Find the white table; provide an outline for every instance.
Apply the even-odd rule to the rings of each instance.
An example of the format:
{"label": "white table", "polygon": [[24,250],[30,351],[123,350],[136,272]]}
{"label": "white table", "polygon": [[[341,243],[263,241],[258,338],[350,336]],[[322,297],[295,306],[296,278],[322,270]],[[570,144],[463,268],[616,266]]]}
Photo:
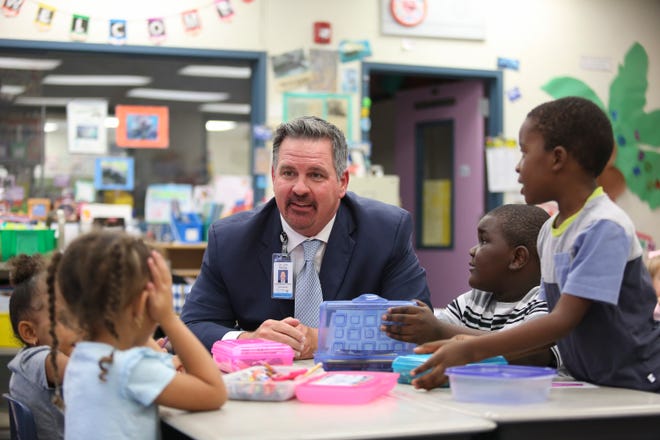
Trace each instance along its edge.
{"label": "white table", "polygon": [[470,439],[473,434],[493,430],[496,426],[495,422],[430,404],[425,399],[417,400],[409,397],[409,385],[399,385],[387,395],[382,396],[367,404],[357,405],[327,405],[303,403],[295,399],[283,402],[228,401],[219,411],[188,413],[161,407],[161,419],[167,424],[184,434],[195,439],[239,439],[243,440],[258,439],[280,440],[301,439],[353,439],[400,438],[427,436],[440,436],[457,439]]}
{"label": "white table", "polygon": [[519,405],[499,405],[458,402],[451,397],[450,390],[444,389],[437,389],[422,393],[419,397],[427,401],[431,400],[438,406],[467,415],[483,418],[497,423],[498,427],[492,438],[501,439],[531,439],[535,440],[594,439],[660,439],[660,394],[626,389],[606,387],[559,387],[551,389],[549,400],[543,403]]}
{"label": "white table", "polygon": [[189,413],[161,407],[161,417],[164,423],[181,433],[196,439],[323,439],[421,438],[460,438],[534,440],[594,439],[601,440],[660,439],[660,394],[608,387],[560,387],[551,389],[549,400],[543,403],[519,405],[488,404],[457,402],[452,398],[450,389],[416,390],[409,385],[398,384],[390,393],[364,405],[339,406],[302,403],[294,399],[286,402],[262,402],[228,401],[221,410],[201,413]]}

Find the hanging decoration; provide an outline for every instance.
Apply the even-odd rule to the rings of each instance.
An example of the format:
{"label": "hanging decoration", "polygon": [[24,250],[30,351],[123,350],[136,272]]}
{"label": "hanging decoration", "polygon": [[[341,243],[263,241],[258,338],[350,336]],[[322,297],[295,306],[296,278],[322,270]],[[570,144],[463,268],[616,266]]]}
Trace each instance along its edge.
{"label": "hanging decoration", "polygon": [[161,44],[166,38],[165,22],[163,18],[151,18],[147,20],[147,24],[149,37],[151,41],[157,44]]}
{"label": "hanging decoration", "polygon": [[233,17],[234,13],[233,9],[229,0],[215,0],[216,9],[220,17],[223,21],[229,21]]}
{"label": "hanging decoration", "polygon": [[21,7],[25,0],[4,0],[2,10],[3,8],[3,14],[7,17],[14,17],[18,15]]}
{"label": "hanging decoration", "polygon": [[35,23],[40,30],[44,31],[50,29],[56,11],[53,7],[40,3],[38,7],[37,16],[36,14]]}
{"label": "hanging decoration", "polygon": [[191,9],[193,10],[188,10],[181,13],[181,17],[185,32],[190,35],[195,35],[201,31],[201,21],[200,16],[197,9]]}
{"label": "hanging decoration", "polygon": [[660,207],[660,124],[660,108],[646,113],[646,93],[648,85],[648,56],[642,45],[635,42],[625,55],[623,63],[619,65],[618,73],[610,85],[609,102],[607,107],[590,87],[581,80],[570,77],[558,77],[552,79],[541,88],[554,98],[570,96],[578,96],[591,100],[607,113],[612,123],[616,145],[609,163],[599,178],[599,182],[613,200],[622,193],[626,186],[652,209]]}
{"label": "hanging decoration", "polygon": [[121,45],[125,44],[127,36],[126,20],[120,19],[111,19],[109,23],[109,40],[111,44]]}
{"label": "hanging decoration", "polygon": [[[91,28],[100,22],[109,23],[109,42],[118,45],[127,44],[128,20],[120,18],[110,18],[95,16],[79,11],[69,11],[42,3],[37,0],[27,0],[28,3],[35,4],[37,9],[35,23],[42,32],[50,30],[56,13],[71,16],[69,33],[71,40],[86,41],[89,35]],[[148,29],[149,39],[155,44],[161,44],[166,38],[166,23],[173,15],[181,18],[180,24],[187,35],[195,36],[202,30],[200,10],[204,8],[213,8],[223,22],[230,22],[236,14],[230,0],[198,0],[201,4],[191,8],[189,3],[184,11],[173,14],[160,16],[156,18],[137,18],[129,20],[133,22],[146,20]],[[5,17],[15,18],[19,15],[26,0],[2,0],[2,12]],[[252,3],[252,0],[244,1],[244,3]]]}
{"label": "hanging decoration", "polygon": [[81,15],[75,14],[72,17],[70,33],[71,39],[80,41],[84,41],[88,38],[89,24],[89,17]]}

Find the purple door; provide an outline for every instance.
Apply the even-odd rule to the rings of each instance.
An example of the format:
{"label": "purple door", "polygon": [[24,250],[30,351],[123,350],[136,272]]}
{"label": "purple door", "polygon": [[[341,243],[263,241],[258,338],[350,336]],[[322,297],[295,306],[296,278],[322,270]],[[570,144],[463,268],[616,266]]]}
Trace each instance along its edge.
{"label": "purple door", "polygon": [[464,81],[419,89],[399,92],[396,97],[395,160],[395,173],[400,176],[401,206],[411,212],[415,222],[414,240],[417,254],[426,271],[434,307],[443,307],[458,295],[468,290],[468,275],[469,250],[477,241],[476,227],[485,207],[484,120],[480,110],[480,101],[484,94],[484,85],[477,81]]}

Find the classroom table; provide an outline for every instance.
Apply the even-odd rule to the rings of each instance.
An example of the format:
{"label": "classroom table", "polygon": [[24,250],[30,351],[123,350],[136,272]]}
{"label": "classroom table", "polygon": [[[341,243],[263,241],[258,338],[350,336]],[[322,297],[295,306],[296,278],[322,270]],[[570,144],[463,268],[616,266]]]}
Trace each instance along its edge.
{"label": "classroom table", "polygon": [[229,401],[218,411],[191,413],[161,407],[161,417],[167,431],[184,434],[195,439],[316,439],[431,438],[454,438],[488,440],[531,439],[535,440],[594,439],[660,439],[660,394],[618,388],[598,387],[578,382],[566,382],[551,389],[549,399],[542,403],[518,405],[467,403],[454,400],[449,389],[441,388],[428,391],[416,390],[410,385],[398,384],[390,393],[364,405],[324,405],[303,403],[294,399],[286,402],[261,402]]}
{"label": "classroom table", "polygon": [[501,405],[459,402],[453,399],[448,390],[436,389],[418,397],[433,401],[438,406],[472,416],[483,418],[497,423],[497,429],[489,434],[488,438],[503,440],[531,439],[535,440],[594,439],[603,440],[656,439],[660,438],[660,394],[612,387],[599,387],[579,382],[558,382],[550,391],[549,399],[542,403],[519,405]]}
{"label": "classroom table", "polygon": [[166,424],[162,438],[184,438],[173,434],[172,428],[188,437],[199,440],[226,439],[250,440],[255,439],[281,440],[300,439],[394,439],[417,438],[473,439],[475,434],[494,430],[496,426],[494,422],[455,411],[408,398],[409,385],[397,385],[393,391],[367,404],[353,405],[332,405],[303,403],[295,399],[283,402],[228,401],[220,410],[207,412],[191,413],[160,407],[161,420]]}

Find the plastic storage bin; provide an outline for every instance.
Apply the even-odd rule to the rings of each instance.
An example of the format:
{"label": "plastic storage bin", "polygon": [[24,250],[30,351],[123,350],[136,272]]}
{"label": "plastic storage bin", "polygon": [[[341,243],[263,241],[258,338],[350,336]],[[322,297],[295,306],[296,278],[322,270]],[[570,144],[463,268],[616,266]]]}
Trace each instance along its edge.
{"label": "plastic storage bin", "polygon": [[314,356],[315,362],[322,362],[325,371],[348,370],[392,371],[392,361],[398,356],[404,354],[412,354],[415,344],[402,342],[388,337],[380,328],[382,322],[381,317],[389,307],[417,305],[411,301],[390,301],[373,294],[364,294],[351,301],[324,301],[320,307],[320,319],[318,339],[318,349]]}
{"label": "plastic storage bin", "polygon": [[510,404],[524,404],[541,402],[547,400],[551,386],[556,370],[551,368],[513,365],[474,364],[447,368],[445,373],[448,377],[453,398],[458,401],[487,403]]}
{"label": "plastic storage bin", "polygon": [[[284,401],[293,398],[297,386],[308,378],[302,375],[308,371],[308,368],[293,366],[280,366],[270,367],[271,371],[275,372],[274,376],[268,374],[269,369],[264,366],[254,366],[245,369],[224,375],[223,379],[228,392],[229,399],[238,400],[279,401]],[[289,374],[292,378],[288,379]]]}
{"label": "plastic storage bin", "polygon": [[183,213],[177,216],[172,216],[171,226],[174,240],[177,241],[187,243],[197,243],[203,241],[203,224],[199,216],[194,213]]}
{"label": "plastic storage bin", "polygon": [[343,404],[358,404],[367,403],[391,390],[396,384],[399,373],[364,371],[343,371],[341,372],[330,372],[317,376],[298,385],[295,391],[296,396],[301,402],[316,403]]}
{"label": "plastic storage bin", "polygon": [[12,257],[19,254],[47,253],[55,249],[56,245],[55,234],[55,230],[47,229],[28,229],[24,230],[6,229],[0,229],[0,251],[1,261],[7,261]]}
{"label": "plastic storage bin", "polygon": [[215,361],[219,368],[225,372],[232,372],[253,366],[267,364],[272,366],[277,365],[292,365],[294,354],[293,348],[285,344],[273,341],[256,338],[254,339],[242,339],[222,341],[223,340],[216,341],[212,347],[212,354]]}

